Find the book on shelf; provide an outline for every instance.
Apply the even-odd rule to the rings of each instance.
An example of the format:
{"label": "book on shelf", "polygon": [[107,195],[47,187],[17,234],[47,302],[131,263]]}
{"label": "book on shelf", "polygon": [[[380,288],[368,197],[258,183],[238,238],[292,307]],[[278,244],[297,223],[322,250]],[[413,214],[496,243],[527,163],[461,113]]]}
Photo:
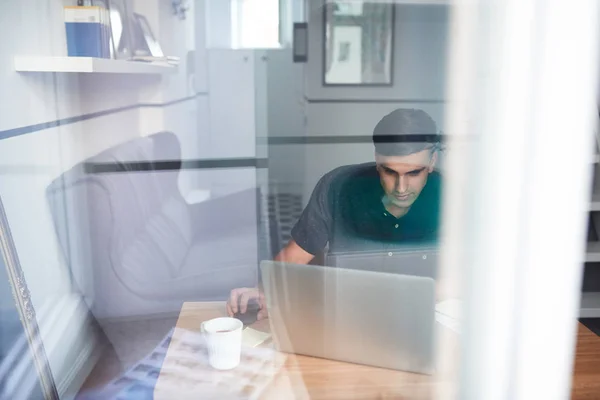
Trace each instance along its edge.
{"label": "book on shelf", "polygon": [[68,56],[75,57],[85,57],[110,58],[110,27],[108,10],[99,6],[65,6],[64,11]]}

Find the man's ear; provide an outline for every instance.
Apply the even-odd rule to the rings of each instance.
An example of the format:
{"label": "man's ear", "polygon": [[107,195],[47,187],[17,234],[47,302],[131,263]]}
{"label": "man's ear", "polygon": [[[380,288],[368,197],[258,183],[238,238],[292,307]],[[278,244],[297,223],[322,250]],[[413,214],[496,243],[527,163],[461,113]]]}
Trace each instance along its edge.
{"label": "man's ear", "polygon": [[431,158],[428,170],[429,173],[432,173],[435,168],[437,162],[438,156],[438,150],[434,151],[431,157]]}

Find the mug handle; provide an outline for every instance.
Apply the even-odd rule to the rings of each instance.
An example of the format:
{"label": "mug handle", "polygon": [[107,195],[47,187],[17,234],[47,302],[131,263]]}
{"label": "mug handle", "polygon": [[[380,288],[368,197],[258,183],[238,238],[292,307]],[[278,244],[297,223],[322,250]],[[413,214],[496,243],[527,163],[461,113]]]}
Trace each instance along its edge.
{"label": "mug handle", "polygon": [[201,324],[200,329],[201,327],[201,333],[205,333],[205,329],[204,326],[205,322],[204,320]]}

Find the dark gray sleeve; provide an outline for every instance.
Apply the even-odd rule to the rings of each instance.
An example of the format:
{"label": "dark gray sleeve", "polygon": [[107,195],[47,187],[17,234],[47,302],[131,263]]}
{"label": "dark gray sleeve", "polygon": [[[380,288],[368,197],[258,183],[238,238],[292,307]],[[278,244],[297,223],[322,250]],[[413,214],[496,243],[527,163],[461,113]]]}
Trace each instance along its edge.
{"label": "dark gray sleeve", "polygon": [[310,254],[315,255],[324,249],[329,239],[329,234],[332,222],[331,208],[330,203],[330,193],[332,177],[331,172],[321,178],[314,189],[308,204],[303,211],[299,219],[291,231],[291,235],[294,241],[302,248]]}

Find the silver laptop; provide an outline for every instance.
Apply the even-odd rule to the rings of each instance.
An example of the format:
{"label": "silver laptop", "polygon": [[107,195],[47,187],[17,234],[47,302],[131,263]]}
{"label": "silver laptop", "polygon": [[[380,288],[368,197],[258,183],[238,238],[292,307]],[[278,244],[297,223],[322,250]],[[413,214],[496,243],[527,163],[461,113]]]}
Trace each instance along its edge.
{"label": "silver laptop", "polygon": [[280,351],[412,372],[432,374],[433,370],[433,352],[435,293],[435,282],[431,278],[307,265],[300,265],[269,261],[262,261],[261,268],[263,285],[275,347]]}
{"label": "silver laptop", "polygon": [[336,252],[328,253],[325,258],[325,264],[329,266],[341,268],[408,275],[436,278],[438,267],[438,249],[434,246],[414,246],[409,246],[394,248],[384,251],[368,251]]}

